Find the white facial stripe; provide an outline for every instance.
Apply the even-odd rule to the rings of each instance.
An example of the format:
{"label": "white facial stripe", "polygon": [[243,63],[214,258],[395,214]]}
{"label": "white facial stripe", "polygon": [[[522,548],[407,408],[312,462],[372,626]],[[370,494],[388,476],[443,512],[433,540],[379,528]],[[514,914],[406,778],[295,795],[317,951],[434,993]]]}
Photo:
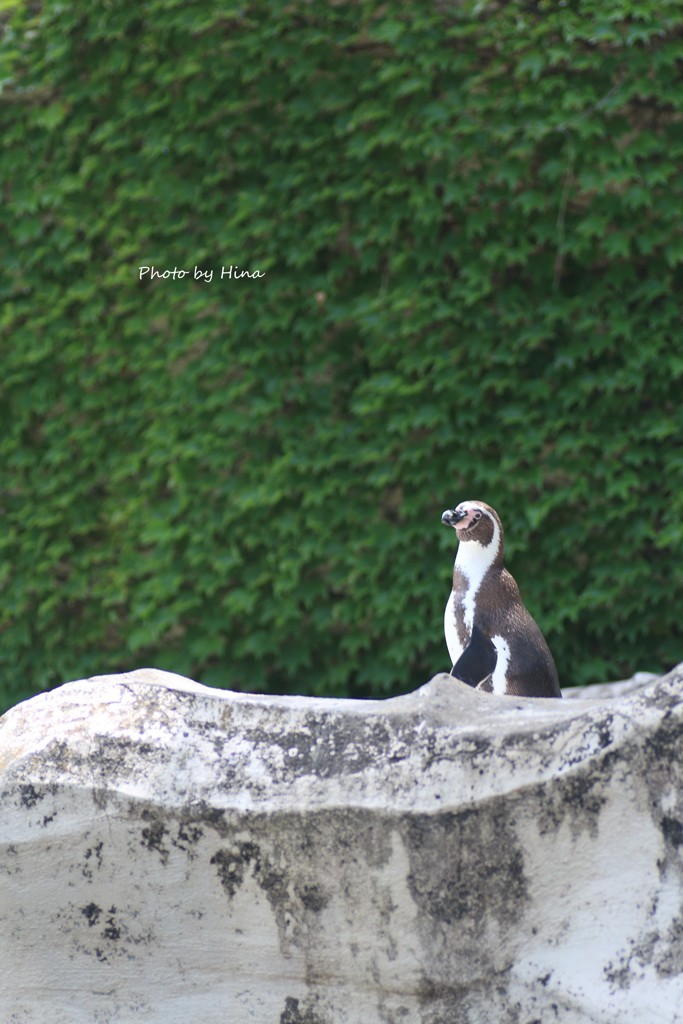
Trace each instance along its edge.
{"label": "white facial stripe", "polygon": [[[486,573],[493,563],[498,551],[500,540],[500,531],[496,520],[489,516],[493,524],[493,535],[489,544],[485,546],[476,541],[464,541],[459,544],[456,559],[456,565],[467,579],[468,585],[464,601],[464,619],[467,630],[471,631],[473,624],[476,595]],[[488,514],[482,510],[483,515]]]}
{"label": "white facial stripe", "polygon": [[494,694],[503,695],[507,694],[507,683],[506,674],[510,659],[510,649],[508,643],[502,636],[492,636],[491,640],[495,648],[498,655],[496,665],[491,677],[492,691]]}

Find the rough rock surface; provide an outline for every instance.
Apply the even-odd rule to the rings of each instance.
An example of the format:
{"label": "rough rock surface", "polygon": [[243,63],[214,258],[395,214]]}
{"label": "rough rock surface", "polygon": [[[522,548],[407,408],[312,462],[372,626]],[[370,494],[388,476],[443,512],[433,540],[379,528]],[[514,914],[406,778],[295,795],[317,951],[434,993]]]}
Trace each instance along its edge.
{"label": "rough rock surface", "polygon": [[0,1020],[5,1024],[195,1024],[651,1024],[683,1022],[683,667],[622,695],[555,701],[485,695],[442,675],[406,697],[374,702],[252,696],[212,690],[168,673],[146,670],[76,682],[15,707],[0,722]]}

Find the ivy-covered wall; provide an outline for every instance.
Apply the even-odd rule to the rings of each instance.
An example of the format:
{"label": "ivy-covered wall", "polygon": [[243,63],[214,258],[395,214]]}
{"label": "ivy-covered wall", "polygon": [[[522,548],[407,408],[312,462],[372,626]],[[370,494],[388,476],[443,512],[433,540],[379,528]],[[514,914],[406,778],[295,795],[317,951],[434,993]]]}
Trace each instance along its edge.
{"label": "ivy-covered wall", "polygon": [[230,688],[345,695],[388,694],[413,688],[449,665],[441,629],[456,543],[439,513],[468,497],[496,506],[507,530],[508,563],[553,649],[563,684],[586,683],[643,669],[662,670],[683,658],[683,498],[681,288],[683,281],[683,9],[677,0],[590,0],[450,3],[170,0],[6,4],[0,47],[0,178],[3,190],[0,298],[0,690],[5,704],[70,678],[152,664]]}

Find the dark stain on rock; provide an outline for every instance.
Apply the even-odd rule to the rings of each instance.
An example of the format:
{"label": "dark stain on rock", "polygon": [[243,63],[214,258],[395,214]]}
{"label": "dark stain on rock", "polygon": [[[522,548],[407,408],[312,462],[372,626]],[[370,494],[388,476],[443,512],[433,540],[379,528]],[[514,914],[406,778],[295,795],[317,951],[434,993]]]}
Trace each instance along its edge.
{"label": "dark stain on rock", "polygon": [[103,844],[101,841],[93,847],[89,847],[84,854],[84,862],[82,870],[83,877],[89,880],[93,879],[93,868],[96,866],[98,870],[102,865],[102,854]]}
{"label": "dark stain on rock", "polygon": [[121,935],[121,930],[115,921],[116,907],[112,906],[109,911],[105,927],[102,933],[102,937],[111,941],[115,941],[119,939]]}
{"label": "dark stain on rock", "polygon": [[457,925],[468,920],[472,939],[485,932],[488,921],[495,920],[508,927],[518,921],[528,898],[528,884],[524,869],[524,862],[514,825],[502,807],[498,810],[489,808],[445,814],[436,819],[425,815],[417,815],[401,825],[411,866],[408,882],[413,899],[424,914],[448,925]]}
{"label": "dark stain on rock", "polygon": [[29,809],[35,806],[36,804],[44,799],[45,795],[44,793],[38,792],[32,784],[21,784],[19,787],[20,801],[21,805]]}
{"label": "dark stain on rock", "polygon": [[187,822],[179,822],[177,830],[177,838],[171,840],[172,845],[176,848],[188,854],[192,860],[196,855],[194,848],[200,841],[204,835],[204,831],[200,826]]}
{"label": "dark stain on rock", "polygon": [[[462,984],[438,982],[426,975],[418,981],[416,995],[420,1009],[420,1024],[473,1024],[493,1020],[487,1013],[482,1014],[479,1008],[482,1002],[491,1004],[495,993],[503,996],[503,1004],[509,999],[507,986],[496,984],[496,974],[492,971],[485,983],[479,982]],[[522,1020],[512,1009],[503,1015],[500,1011],[500,1003],[496,1001],[495,1024],[522,1024]],[[531,1024],[524,1018],[523,1024]]]}
{"label": "dark stain on rock", "polygon": [[92,902],[81,909],[81,913],[85,916],[89,927],[94,926],[98,921],[102,913],[102,909]]}
{"label": "dark stain on rock", "polygon": [[587,830],[592,837],[597,836],[600,813],[607,801],[605,781],[611,775],[613,759],[616,755],[612,750],[586,763],[584,767],[569,775],[556,779],[555,784],[539,797],[538,825],[541,835],[556,831],[568,816],[574,830]]}
{"label": "dark stain on rock", "polygon": [[334,837],[334,844],[337,850],[342,852],[343,859],[355,859],[360,853],[364,866],[380,869],[388,864],[392,855],[391,833],[386,827],[385,822],[364,811],[350,808],[337,808],[323,810],[317,814],[311,828],[305,828],[302,833],[302,843],[310,845],[312,852],[317,844],[317,828],[327,831]]}
{"label": "dark stain on rock", "polygon": [[254,868],[254,876],[267,897],[271,907],[275,910],[282,908],[288,901],[287,874],[275,868],[265,857],[261,862],[256,864]]}
{"label": "dark stain on rock", "polygon": [[611,962],[603,969],[603,974],[613,987],[622,990],[629,988],[633,980],[630,967],[630,960],[625,960],[621,959],[618,966]]}
{"label": "dark stain on rock", "polygon": [[191,812],[183,822],[192,825],[198,822],[215,830],[219,835],[223,836],[227,834],[226,813],[224,809],[210,806],[206,801],[201,801],[194,805]]}
{"label": "dark stain on rock", "polygon": [[306,884],[297,889],[297,893],[304,908],[318,914],[328,905],[329,899],[320,886],[315,884]]}
{"label": "dark stain on rock", "polygon": [[661,829],[666,840],[670,843],[677,849],[683,844],[683,824],[677,819],[671,816],[663,816],[661,823]]}
{"label": "dark stain on rock", "polygon": [[564,803],[570,808],[592,816],[597,816],[606,802],[606,796],[600,792],[596,792],[597,785],[603,781],[601,777],[603,773],[590,772],[560,780],[561,787],[564,791]]}
{"label": "dark stain on rock", "polygon": [[166,826],[163,821],[155,817],[150,811],[143,811],[142,816],[144,820],[149,820],[149,825],[142,829],[142,837],[140,844],[148,849],[156,852],[159,854],[162,864],[166,864],[169,856],[169,852],[164,845],[164,838],[168,831]]}
{"label": "dark stain on rock", "polygon": [[[211,857],[210,864],[217,866],[217,873],[222,886],[228,897],[232,899],[242,883],[244,875],[244,868],[241,851],[233,852],[222,849]],[[245,846],[250,844],[242,844]]]}
{"label": "dark stain on rock", "polygon": [[86,851],[86,859],[90,859],[89,858],[93,853],[96,859],[98,868],[102,866],[102,856],[103,842],[99,841],[93,848]]}
{"label": "dark stain on rock", "polygon": [[615,987],[623,990],[631,987],[642,975],[643,968],[653,967],[660,978],[680,977],[683,970],[683,920],[679,917],[673,920],[664,934],[658,929],[654,929],[641,935],[640,941],[632,943],[627,955],[620,957],[618,963],[610,962],[603,971],[604,976]]}
{"label": "dark stain on rock", "polygon": [[655,763],[666,765],[679,762],[683,759],[683,723],[677,717],[673,717],[671,708],[664,716],[657,729],[646,738],[644,746],[646,750],[652,757]]}
{"label": "dark stain on rock", "polygon": [[217,866],[217,872],[222,885],[229,898],[233,897],[243,881],[248,867],[252,870],[254,879],[265,894],[274,910],[279,909],[288,898],[286,875],[273,867],[267,857],[263,856],[259,845],[254,842],[245,841],[232,850],[222,849],[212,856],[210,863]]}
{"label": "dark stain on rock", "polygon": [[314,1009],[310,1005],[302,1007],[298,999],[291,997],[286,997],[285,1003],[285,1007],[280,1016],[279,1020],[279,1024],[329,1024],[329,1019],[325,1019]]}
{"label": "dark stain on rock", "polygon": [[679,916],[673,920],[667,931],[665,941],[665,952],[655,964],[658,976],[667,978],[680,976],[683,972],[683,919]]}
{"label": "dark stain on rock", "polygon": [[604,748],[610,745],[613,741],[612,729],[613,717],[612,715],[607,715],[602,722],[598,722],[597,727],[598,741],[601,748]]}

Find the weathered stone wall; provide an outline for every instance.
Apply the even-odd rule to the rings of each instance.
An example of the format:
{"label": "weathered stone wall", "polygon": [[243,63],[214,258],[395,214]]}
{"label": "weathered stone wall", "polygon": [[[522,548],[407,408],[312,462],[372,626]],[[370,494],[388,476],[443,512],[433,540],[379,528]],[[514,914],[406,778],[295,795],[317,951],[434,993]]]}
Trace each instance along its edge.
{"label": "weathered stone wall", "polygon": [[440,675],[413,694],[381,703],[250,696],[208,689],[154,669],[73,683],[14,708],[0,722],[0,1021],[16,1024],[119,1024],[134,1022],[225,1024],[650,1024],[683,1022],[683,670],[583,699],[556,701],[493,697]]}

